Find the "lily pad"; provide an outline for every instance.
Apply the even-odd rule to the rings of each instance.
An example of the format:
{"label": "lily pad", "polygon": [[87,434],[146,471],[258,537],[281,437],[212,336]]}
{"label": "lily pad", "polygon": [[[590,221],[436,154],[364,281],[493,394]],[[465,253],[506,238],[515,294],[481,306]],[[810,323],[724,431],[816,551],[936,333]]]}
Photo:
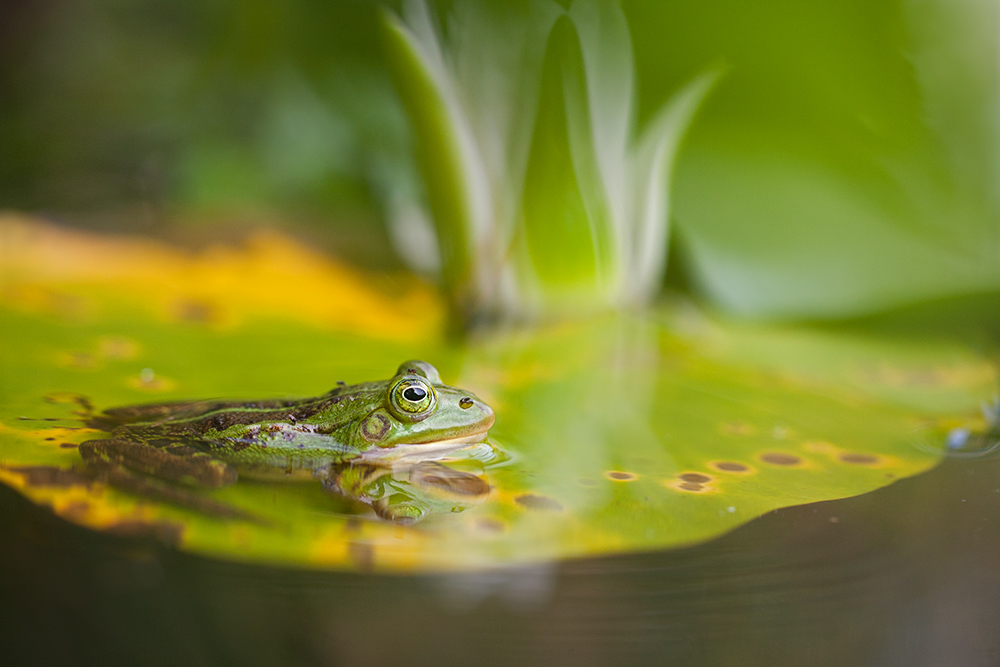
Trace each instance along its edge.
{"label": "lily pad", "polygon": [[[280,236],[256,237],[238,245],[187,251],[149,240],[84,234],[7,216],[0,226],[0,480],[71,522],[112,533],[150,535],[184,550],[222,558],[311,567],[396,571],[460,569],[679,546],[710,539],[778,507],[862,494],[936,465],[953,430],[985,431],[978,407],[995,393],[996,376],[991,364],[954,342],[882,339],[807,328],[773,328],[723,322],[679,301],[645,314],[494,333],[458,345],[443,335],[443,305],[432,289],[410,277],[369,274],[345,267]],[[410,526],[384,521],[325,492],[320,484],[245,481],[203,496],[256,517],[252,521],[161,503],[107,487],[82,474],[77,445],[98,433],[84,426],[79,413],[127,404],[210,397],[252,398],[319,395],[339,381],[386,379],[403,359],[424,358],[436,363],[446,383],[470,389],[492,405],[498,417],[489,442],[504,457],[486,457],[475,447],[443,463],[487,478],[489,494],[464,503],[441,502],[422,522]],[[382,479],[387,488],[406,493],[419,479]]]}

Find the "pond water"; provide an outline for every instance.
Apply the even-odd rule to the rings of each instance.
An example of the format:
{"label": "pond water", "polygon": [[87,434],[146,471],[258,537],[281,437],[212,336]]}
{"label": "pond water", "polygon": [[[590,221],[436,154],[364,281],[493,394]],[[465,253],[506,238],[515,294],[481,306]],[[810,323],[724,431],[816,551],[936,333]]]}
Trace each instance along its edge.
{"label": "pond water", "polygon": [[97,535],[58,521],[5,488],[0,499],[2,643],[7,664],[355,664],[540,664],[995,665],[1000,658],[1000,567],[1000,458],[974,461],[947,461],[932,471],[859,497],[777,510],[715,540],[680,550],[572,560],[551,565],[467,575],[399,576],[306,571],[245,565],[186,555],[157,545]]}

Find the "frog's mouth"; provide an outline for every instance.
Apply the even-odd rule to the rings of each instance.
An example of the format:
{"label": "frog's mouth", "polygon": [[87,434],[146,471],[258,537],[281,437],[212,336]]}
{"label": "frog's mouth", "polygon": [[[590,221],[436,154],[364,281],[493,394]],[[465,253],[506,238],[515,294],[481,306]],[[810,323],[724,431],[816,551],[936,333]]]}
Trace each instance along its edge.
{"label": "frog's mouth", "polygon": [[437,459],[465,446],[478,443],[485,439],[489,430],[489,425],[487,427],[473,433],[453,438],[425,442],[407,443],[400,444],[384,449],[377,448],[364,452],[360,458],[370,460],[401,462],[412,462]]}

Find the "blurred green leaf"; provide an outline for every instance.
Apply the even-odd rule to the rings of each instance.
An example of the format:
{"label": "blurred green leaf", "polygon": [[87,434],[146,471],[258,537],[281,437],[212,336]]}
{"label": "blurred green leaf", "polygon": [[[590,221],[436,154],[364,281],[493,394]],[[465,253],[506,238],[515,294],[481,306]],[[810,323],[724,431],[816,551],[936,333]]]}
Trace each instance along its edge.
{"label": "blurred green leaf", "polygon": [[[834,317],[874,311],[938,296],[997,289],[1000,284],[1000,200],[997,196],[1000,156],[996,118],[1000,112],[996,52],[996,24],[996,4],[979,2],[850,2],[745,4],[726,0],[686,5],[629,2],[626,9],[633,29],[646,115],[670,89],[670,82],[689,75],[711,59],[722,57],[730,69],[693,131],[678,169],[676,218],[685,263],[696,286],[729,309],[759,315],[790,317]],[[670,25],[670,39],[664,39],[662,27]]]}

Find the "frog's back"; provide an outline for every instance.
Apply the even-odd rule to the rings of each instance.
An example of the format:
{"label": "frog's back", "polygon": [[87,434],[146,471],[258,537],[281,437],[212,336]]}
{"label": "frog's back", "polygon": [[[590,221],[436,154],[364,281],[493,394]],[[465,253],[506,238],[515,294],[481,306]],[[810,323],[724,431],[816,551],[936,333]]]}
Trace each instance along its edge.
{"label": "frog's back", "polygon": [[91,416],[87,421],[88,426],[107,431],[126,425],[161,425],[195,421],[221,414],[239,414],[254,415],[254,419],[265,413],[285,414],[290,409],[296,409],[320,399],[273,399],[250,401],[205,400],[133,405],[107,409],[100,414]]}
{"label": "frog's back", "polygon": [[351,386],[342,385],[321,396],[296,400],[274,399],[247,401],[209,400],[138,405],[112,408],[87,420],[89,426],[110,432],[116,438],[160,448],[170,448],[180,444],[193,447],[238,467],[265,468],[270,467],[311,469],[356,456],[358,452],[340,437],[369,412],[384,390],[383,383],[365,383]]}

